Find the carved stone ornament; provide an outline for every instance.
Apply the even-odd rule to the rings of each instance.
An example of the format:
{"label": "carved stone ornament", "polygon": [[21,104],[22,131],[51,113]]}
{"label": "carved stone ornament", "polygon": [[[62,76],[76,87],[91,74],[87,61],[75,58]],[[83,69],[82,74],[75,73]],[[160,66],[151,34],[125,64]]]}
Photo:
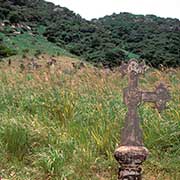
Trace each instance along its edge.
{"label": "carved stone ornament", "polygon": [[120,147],[116,149],[114,156],[119,163],[121,167],[119,170],[119,174],[118,179],[121,180],[142,180],[141,174],[141,170],[140,166],[146,159],[148,155],[148,151],[143,145],[142,131],[139,124],[138,107],[142,102],[150,102],[155,103],[157,110],[161,111],[166,108],[166,104],[170,99],[170,95],[165,85],[161,83],[155,90],[154,92],[144,92],[138,89],[138,79],[140,74],[144,74],[148,68],[143,61],[140,65],[136,59],[131,59],[127,64],[123,63],[120,68],[120,71],[123,76],[128,75],[128,87],[123,90],[123,100],[128,109],[125,119],[125,124],[121,134],[121,140]]}

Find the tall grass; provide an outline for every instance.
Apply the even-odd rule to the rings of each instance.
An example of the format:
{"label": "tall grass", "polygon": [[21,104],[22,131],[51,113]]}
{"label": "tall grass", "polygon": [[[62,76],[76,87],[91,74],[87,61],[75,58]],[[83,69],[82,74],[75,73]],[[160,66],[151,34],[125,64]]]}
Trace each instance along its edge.
{"label": "tall grass", "polygon": [[[90,179],[94,180],[99,179],[116,179],[117,169],[118,165],[113,157],[113,153],[120,140],[120,131],[123,125],[124,117],[127,109],[122,101],[122,90],[127,84],[126,78],[122,79],[119,72],[107,72],[90,67],[70,73],[63,69],[53,74],[44,71],[38,71],[31,73],[21,73],[14,69],[1,69],[0,74],[0,117],[1,121],[0,134],[0,144],[1,176],[6,179],[54,179],[83,180]],[[144,175],[145,179],[161,179],[170,180],[180,179],[180,76],[180,70],[176,70],[168,72],[163,72],[152,70],[139,80],[143,89],[152,90],[159,81],[165,81],[169,86],[172,96],[172,100],[168,104],[168,109],[161,114],[152,108],[152,104],[144,104],[139,108],[139,113],[142,118],[141,124],[144,134],[144,143],[150,151],[150,156],[144,165],[145,173]]]}

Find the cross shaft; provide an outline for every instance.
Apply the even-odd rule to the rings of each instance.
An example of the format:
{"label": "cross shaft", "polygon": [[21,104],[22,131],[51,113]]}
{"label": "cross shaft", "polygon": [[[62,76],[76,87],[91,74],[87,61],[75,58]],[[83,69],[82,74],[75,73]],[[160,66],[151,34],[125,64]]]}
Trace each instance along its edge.
{"label": "cross shaft", "polygon": [[148,154],[148,151],[143,145],[142,131],[140,127],[139,121],[138,110],[138,106],[143,102],[150,102],[155,103],[156,107],[158,111],[162,111],[166,106],[166,102],[170,100],[170,95],[164,84],[160,84],[153,92],[144,92],[138,89],[138,79],[140,74],[144,74],[148,67],[143,63],[138,64],[137,60],[133,59],[126,64],[123,63],[120,69],[122,75],[128,75],[128,87],[123,90],[123,100],[128,109],[125,119],[125,124],[121,134],[121,144],[119,148],[115,152],[115,157],[121,166],[118,179],[121,180],[141,180],[141,170],[140,166],[146,158]]}

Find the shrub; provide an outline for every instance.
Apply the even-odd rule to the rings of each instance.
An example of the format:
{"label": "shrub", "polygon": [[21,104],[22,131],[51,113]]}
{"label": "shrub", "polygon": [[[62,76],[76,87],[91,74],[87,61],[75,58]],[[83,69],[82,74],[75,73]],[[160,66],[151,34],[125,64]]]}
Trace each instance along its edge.
{"label": "shrub", "polygon": [[16,55],[16,51],[9,48],[1,44],[0,45],[0,58],[7,57],[14,55]]}

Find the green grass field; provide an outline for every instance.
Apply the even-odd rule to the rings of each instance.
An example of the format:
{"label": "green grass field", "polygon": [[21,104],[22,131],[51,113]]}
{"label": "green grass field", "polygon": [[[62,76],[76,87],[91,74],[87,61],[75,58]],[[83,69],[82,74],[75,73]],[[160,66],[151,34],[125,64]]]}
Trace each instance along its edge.
{"label": "green grass field", "polygon": [[[67,66],[64,66],[65,62],[61,60],[56,68],[56,72],[52,73],[45,68],[32,72],[20,72],[19,68],[8,67],[5,65],[1,64],[0,75],[0,118],[1,122],[0,131],[0,171],[2,179],[23,180],[117,180],[117,171],[118,165],[113,156],[114,149],[120,140],[120,131],[123,125],[123,121],[127,110],[122,101],[122,89],[127,86],[127,78],[122,79],[119,72],[108,72],[88,66],[80,70],[72,69],[70,60],[66,62]],[[158,83],[164,81],[168,86],[171,93],[172,99],[168,104],[168,109],[159,114],[157,110],[152,108],[153,104],[143,104],[138,111],[142,119],[141,123],[144,135],[144,141],[145,145],[150,151],[150,156],[143,166],[144,172],[144,180],[180,180],[180,70],[167,70],[162,72],[151,69],[145,76],[140,78],[140,86],[146,90],[153,90]]]}
{"label": "green grass field", "polygon": [[67,51],[62,48],[61,48],[50,42],[42,35],[43,31],[42,27],[39,27],[38,33],[36,34],[32,34],[30,30],[30,32],[24,32],[21,34],[17,35],[13,35],[13,33],[8,33],[11,29],[10,27],[6,27],[7,30],[4,32],[0,32],[0,38],[2,38],[4,43],[7,47],[16,51],[18,55],[33,55],[37,53],[37,52],[44,53],[51,55],[71,55]]}

